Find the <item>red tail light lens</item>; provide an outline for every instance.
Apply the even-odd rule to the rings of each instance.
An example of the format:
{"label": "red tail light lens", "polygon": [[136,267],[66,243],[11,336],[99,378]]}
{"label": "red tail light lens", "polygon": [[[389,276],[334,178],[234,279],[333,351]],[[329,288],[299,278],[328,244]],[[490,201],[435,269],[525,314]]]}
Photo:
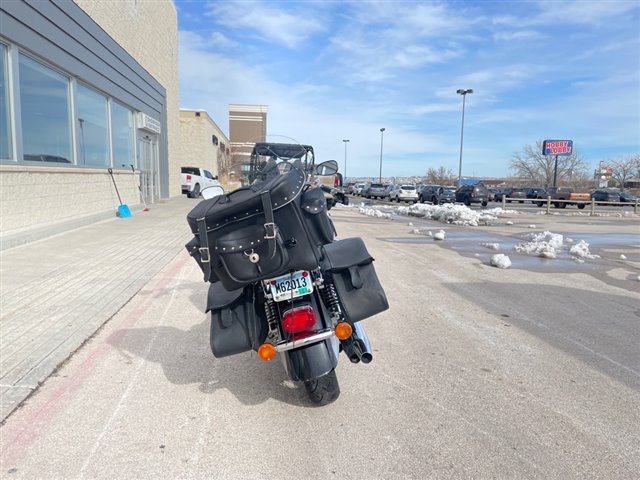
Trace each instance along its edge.
{"label": "red tail light lens", "polygon": [[282,322],[283,330],[287,333],[291,334],[298,333],[310,330],[316,324],[316,317],[313,308],[309,306],[295,308],[286,312],[283,317]]}
{"label": "red tail light lens", "polygon": [[187,173],[186,178],[187,182],[191,181],[192,175],[188,174]]}
{"label": "red tail light lens", "polygon": [[334,186],[335,188],[339,187],[340,184],[338,175],[335,175],[334,180]]}

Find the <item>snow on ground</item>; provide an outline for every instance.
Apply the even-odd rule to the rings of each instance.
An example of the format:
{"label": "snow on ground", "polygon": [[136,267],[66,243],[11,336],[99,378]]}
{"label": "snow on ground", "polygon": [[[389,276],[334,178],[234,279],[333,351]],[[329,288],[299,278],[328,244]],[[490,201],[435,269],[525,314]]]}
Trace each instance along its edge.
{"label": "snow on ground", "polygon": [[[421,217],[448,224],[472,226],[477,226],[481,224],[489,224],[504,215],[516,215],[520,212],[513,210],[504,210],[500,207],[482,210],[473,210],[466,206],[457,204],[431,205],[418,203],[413,205],[390,208],[395,214]],[[578,262],[583,262],[587,259],[596,259],[601,257],[590,253],[588,243],[582,240],[576,243],[573,239],[547,231],[539,233],[532,233],[527,236],[529,240],[514,246],[515,252],[552,259],[557,258],[560,252],[567,251]],[[371,208],[362,203],[358,208],[361,214],[381,218],[391,219],[393,215],[376,208]],[[491,257],[491,264],[501,268],[509,268],[512,262],[505,254],[496,254]],[[413,229],[411,233],[432,237],[436,240],[445,240],[445,230],[433,233],[431,231],[425,232],[419,229]],[[493,250],[500,250],[500,245],[496,243],[481,243],[483,247]],[[530,224],[528,228],[535,229],[536,225]],[[513,225],[513,221],[507,221],[506,225]],[[413,222],[408,224],[413,227]]]}
{"label": "snow on ground", "polygon": [[511,261],[509,257],[503,254],[493,254],[490,260],[491,265],[495,266],[502,269],[506,269],[510,267],[512,265]]}
{"label": "snow on ground", "polygon": [[[557,257],[561,251],[566,250],[565,245],[573,243],[573,240],[569,238],[565,239],[563,235],[553,233],[545,230],[543,233],[528,234],[529,241],[518,244],[513,248],[518,252],[527,254],[539,256],[552,259]],[[597,255],[591,254],[589,250],[589,244],[582,239],[576,244],[570,246],[569,253],[578,261],[583,261],[586,259],[592,259],[601,258]]]}
{"label": "snow on ground", "polygon": [[434,234],[433,235],[434,240],[444,240],[446,235],[445,231],[444,230],[440,230]]}
{"label": "snow on ground", "polygon": [[454,204],[434,205],[428,205],[419,203],[406,207],[397,207],[397,213],[403,215],[408,215],[422,217],[448,224],[475,226],[482,224],[488,224],[493,221],[495,221],[498,217],[507,213],[512,214],[517,214],[517,211],[506,211],[501,208],[497,208],[482,210],[473,210],[466,206]]}

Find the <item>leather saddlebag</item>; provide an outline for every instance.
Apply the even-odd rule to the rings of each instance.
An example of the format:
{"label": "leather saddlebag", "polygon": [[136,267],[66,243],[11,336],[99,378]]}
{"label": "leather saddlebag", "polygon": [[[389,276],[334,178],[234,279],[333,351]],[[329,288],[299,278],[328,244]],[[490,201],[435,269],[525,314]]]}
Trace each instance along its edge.
{"label": "leather saddlebag", "polygon": [[343,311],[348,320],[352,323],[365,319],[388,309],[389,305],[384,291],[376,274],[373,263],[374,259],[368,252],[362,239],[357,237],[335,241],[322,247],[324,256],[322,262],[323,270],[330,272],[332,281],[335,286]]}
{"label": "leather saddlebag", "polygon": [[192,231],[197,237],[197,247],[193,246],[190,251],[202,267],[205,281],[215,282],[218,278],[227,290],[233,290],[256,281],[277,276],[291,270],[312,270],[318,265],[320,254],[319,247],[315,247],[306,230],[300,207],[300,198],[304,183],[304,173],[297,169],[293,169],[274,178],[198,203],[186,217]]}
{"label": "leather saddlebag", "polygon": [[266,338],[268,329],[266,321],[263,315],[259,315],[255,310],[253,298],[253,290],[250,286],[228,292],[221,283],[210,284],[207,305],[207,312],[211,311],[210,344],[213,355],[218,358],[257,349]]}

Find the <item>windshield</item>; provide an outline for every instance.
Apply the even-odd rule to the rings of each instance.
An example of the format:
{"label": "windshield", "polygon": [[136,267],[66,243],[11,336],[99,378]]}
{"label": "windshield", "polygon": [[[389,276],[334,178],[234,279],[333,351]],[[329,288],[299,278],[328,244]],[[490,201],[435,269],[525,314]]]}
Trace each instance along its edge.
{"label": "windshield", "polygon": [[308,175],[312,172],[314,165],[314,151],[312,146],[292,143],[280,143],[263,142],[255,144],[251,154],[249,163],[246,169],[246,174],[248,178],[248,182],[252,183],[257,180],[264,180],[289,171],[292,168],[299,168]]}

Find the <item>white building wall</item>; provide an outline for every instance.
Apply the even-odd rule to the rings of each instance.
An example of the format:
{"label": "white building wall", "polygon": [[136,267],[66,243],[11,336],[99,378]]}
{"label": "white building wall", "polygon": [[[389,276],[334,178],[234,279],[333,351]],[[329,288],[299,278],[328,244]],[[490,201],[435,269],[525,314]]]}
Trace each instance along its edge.
{"label": "white building wall", "polygon": [[167,110],[167,124],[168,132],[163,132],[168,138],[169,188],[170,197],[181,194],[180,166],[182,162],[180,158],[179,133],[179,100],[177,12],[172,0],[73,0],[77,4],[159,82],[166,88]]}

